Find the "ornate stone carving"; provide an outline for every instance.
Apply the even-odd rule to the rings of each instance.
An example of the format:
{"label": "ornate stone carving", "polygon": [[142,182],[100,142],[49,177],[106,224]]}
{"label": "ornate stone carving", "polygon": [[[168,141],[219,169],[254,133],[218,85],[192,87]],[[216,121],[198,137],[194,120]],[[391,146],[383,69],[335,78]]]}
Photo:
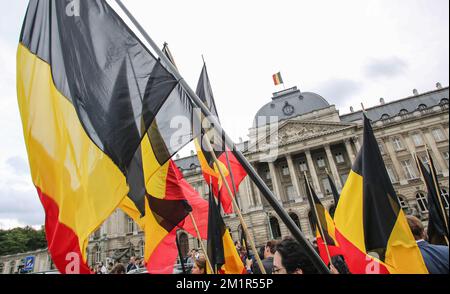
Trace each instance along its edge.
{"label": "ornate stone carving", "polygon": [[319,124],[315,125],[313,124],[291,123],[283,127],[279,130],[278,139],[278,144],[283,145],[291,142],[304,140],[314,136],[320,136],[331,131],[336,131],[344,128],[348,126],[327,125]]}

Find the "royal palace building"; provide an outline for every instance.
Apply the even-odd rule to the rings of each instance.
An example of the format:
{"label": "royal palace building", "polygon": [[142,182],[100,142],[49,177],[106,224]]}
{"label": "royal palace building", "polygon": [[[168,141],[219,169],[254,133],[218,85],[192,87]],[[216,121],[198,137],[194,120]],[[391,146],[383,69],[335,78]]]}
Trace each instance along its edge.
{"label": "royal palace building", "polygon": [[[313,240],[313,233],[310,224],[310,209],[305,192],[305,174],[324,204],[333,212],[334,204],[327,172],[331,175],[338,190],[342,189],[356,155],[362,143],[362,111],[352,111],[344,115],[325,99],[316,93],[302,92],[296,86],[273,94],[270,100],[256,113],[254,122],[249,131],[249,140],[237,144],[245,156],[273,192],[277,199],[308,239]],[[420,177],[413,156],[416,152],[421,160],[426,161],[426,148],[428,148],[436,166],[444,203],[448,210],[449,169],[449,87],[444,88],[438,83],[434,90],[422,94],[415,89],[412,96],[389,102],[380,97],[379,105],[366,109],[367,115],[372,122],[374,131],[390,177],[399,198],[399,202],[406,213],[418,216],[426,225],[428,217],[426,188]],[[143,256],[144,243],[143,231],[122,211],[116,210],[104,224],[91,237],[88,249],[88,261],[90,265],[100,261],[106,262],[116,260],[126,262],[131,255]],[[291,234],[252,182],[247,177],[240,185],[237,200],[257,246],[262,245],[268,240],[282,238]],[[45,249],[40,251],[0,257],[0,273],[15,273],[25,256],[36,255],[34,272],[49,270],[53,265]],[[208,187],[204,181],[196,155],[192,153],[190,157],[176,158],[176,163],[189,183],[203,196],[207,199]],[[191,248],[199,248],[198,241],[180,230],[179,237],[184,255]],[[235,214],[223,217],[236,241],[239,234],[239,220]]]}

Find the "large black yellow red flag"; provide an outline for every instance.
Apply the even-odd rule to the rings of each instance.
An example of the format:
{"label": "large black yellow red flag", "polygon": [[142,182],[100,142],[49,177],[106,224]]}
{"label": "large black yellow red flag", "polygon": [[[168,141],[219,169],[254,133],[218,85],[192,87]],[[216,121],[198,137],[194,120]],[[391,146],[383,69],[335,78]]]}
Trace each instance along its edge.
{"label": "large black yellow red flag", "polygon": [[431,244],[442,245],[448,246],[448,240],[449,236],[448,227],[448,215],[443,204],[444,202],[438,189],[439,185],[437,177],[432,175],[436,175],[434,164],[428,165],[428,170],[416,154],[415,159],[427,188],[428,196],[428,203],[429,217],[427,231],[428,239]]}
{"label": "large black yellow red flag", "polygon": [[364,127],[363,144],[341,194],[334,218],[336,230],[336,238],[352,273],[413,273],[417,274],[428,273],[421,254],[410,229],[386,170],[380,151],[369,120],[364,116]]}
{"label": "large black yellow red flag", "polygon": [[[128,194],[141,215],[145,214],[145,193],[133,175],[140,172],[139,167],[140,157],[145,156],[148,163],[147,178],[167,162],[173,154],[190,141],[195,134],[190,129],[183,133],[179,129],[170,129],[170,120],[176,115],[192,118],[192,106],[189,98],[176,79],[166,68],[140,41],[105,1],[30,0],[21,33],[17,56],[17,84],[18,100],[33,182],[46,212],[46,234],[50,253],[58,270],[63,273],[90,273],[86,263],[86,249],[88,238]],[[148,139],[145,148],[141,148],[141,141],[144,137]]]}
{"label": "large black yellow red flag", "polygon": [[142,216],[132,200],[127,196],[119,207],[128,214],[141,228],[144,232],[145,236],[145,243],[144,258],[148,272],[154,274],[169,274],[173,272],[174,263],[176,262],[178,251],[176,244],[176,234],[180,228],[196,238],[197,238],[195,227],[189,215],[191,212],[201,236],[202,240],[207,238],[208,214],[208,202],[202,198],[184,178],[175,163],[171,160],[150,177],[146,185],[146,211],[144,216]]}
{"label": "large black yellow red flag", "polygon": [[[194,141],[196,147],[198,159],[200,163],[205,181],[211,185],[214,194],[219,200],[219,193],[222,207],[225,213],[231,213],[233,210],[232,199],[233,195],[230,195],[220,175],[219,169],[221,169],[231,190],[232,193],[237,193],[239,189],[239,185],[247,175],[246,172],[234,155],[225,145],[221,137],[216,134],[207,127],[202,131],[202,136]],[[197,86],[196,93],[201,100],[209,109],[218,121],[218,114],[209,78],[207,71],[206,64],[204,64]],[[208,144],[204,140],[209,139],[213,150],[208,150]],[[217,165],[211,153],[214,152],[219,162]]]}
{"label": "large black yellow red flag", "polygon": [[327,209],[323,205],[320,200],[317,196],[311,185],[308,181],[305,181],[306,185],[307,196],[313,217],[313,223],[311,224],[315,231],[317,245],[319,250],[319,254],[322,259],[327,266],[330,262],[329,257],[331,257],[342,254],[340,250],[339,245],[336,239],[335,232],[335,225],[333,220]]}
{"label": "large black yellow red flag", "polygon": [[[216,274],[245,274],[246,270],[242,261],[240,258],[230,234],[223,220],[218,206],[211,190],[210,189],[209,196],[208,227],[207,253],[212,266]],[[208,266],[208,274],[210,270]]]}

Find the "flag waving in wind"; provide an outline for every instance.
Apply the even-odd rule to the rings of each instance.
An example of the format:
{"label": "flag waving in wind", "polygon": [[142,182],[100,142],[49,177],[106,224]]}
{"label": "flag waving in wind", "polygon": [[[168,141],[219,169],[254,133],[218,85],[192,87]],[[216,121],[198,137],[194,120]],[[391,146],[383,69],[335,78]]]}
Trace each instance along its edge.
{"label": "flag waving in wind", "polygon": [[336,229],[336,238],[352,273],[428,273],[420,251],[415,241],[388,175],[370,123],[364,114],[364,127],[363,144],[351,170],[341,194],[334,218]]}
{"label": "flag waving in wind", "polygon": [[320,256],[326,265],[330,264],[329,256],[332,257],[341,254],[338,243],[336,239],[335,232],[335,227],[333,219],[329,213],[323,205],[320,200],[317,196],[310,183],[306,179],[306,188],[307,196],[313,216],[314,224],[313,222],[312,226],[315,230],[317,245],[319,250]]}
{"label": "flag waving in wind", "polygon": [[[77,1],[79,8],[77,15],[69,14],[67,7],[74,3],[70,0],[30,0],[22,29],[17,54],[17,85],[18,101],[33,182],[36,187],[46,214],[46,235],[50,254],[58,270],[63,273],[90,273],[86,263],[86,249],[89,235],[96,230],[123,200],[127,194],[141,215],[145,215],[147,196],[145,185],[151,176],[167,163],[171,156],[196,136],[190,129],[184,133],[170,127],[170,120],[177,115],[192,118],[191,100],[174,76],[166,68],[164,64],[147,49],[106,1]],[[145,178],[134,176],[142,174],[142,159],[147,161]],[[141,142],[144,138],[147,144],[142,147]]]}
{"label": "flag waving in wind", "polygon": [[[219,198],[220,193],[221,204],[225,213],[230,213],[233,211],[232,200],[233,195],[230,195],[220,175],[219,168],[222,171],[230,188],[232,193],[237,193],[240,184],[247,175],[247,174],[232,152],[226,147],[220,136],[215,136],[213,132],[209,132],[209,129],[204,129],[200,138],[194,141],[196,146],[197,154],[205,180],[209,184],[211,184],[214,195]],[[216,118],[218,121],[218,115],[207,71],[206,64],[204,64],[199,80],[196,92],[198,96]],[[209,134],[208,140],[212,140],[211,145],[214,150],[207,150],[208,145],[204,141],[206,138],[205,133]],[[215,163],[211,152],[214,152],[220,164]]]}
{"label": "flag waving in wind", "polygon": [[[233,241],[227,228],[226,228],[215,199],[215,198],[210,190],[209,197],[208,231],[207,253],[212,266],[217,274],[245,274],[246,270],[243,263],[240,258]],[[208,266],[207,270],[210,271]]]}
{"label": "flag waving in wind", "polygon": [[428,196],[428,204],[429,216],[427,234],[431,244],[442,245],[448,246],[448,240],[449,236],[448,227],[448,215],[443,204],[442,197],[439,190],[436,190],[439,186],[437,178],[433,178],[433,174],[436,175],[431,157],[429,157],[430,165],[427,164],[429,171],[416,155],[415,158],[417,164],[427,188]]}

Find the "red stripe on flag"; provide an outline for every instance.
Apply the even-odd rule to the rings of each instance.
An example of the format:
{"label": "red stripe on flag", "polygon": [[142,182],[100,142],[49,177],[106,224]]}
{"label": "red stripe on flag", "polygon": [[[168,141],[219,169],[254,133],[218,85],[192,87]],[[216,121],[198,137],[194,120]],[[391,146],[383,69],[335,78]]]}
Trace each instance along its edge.
{"label": "red stripe on flag", "polygon": [[146,264],[146,268],[150,274],[172,274],[174,269],[174,265],[176,261],[178,254],[178,250],[176,244],[176,235],[178,228],[174,228],[168,235],[166,235],[153,252]]}
{"label": "red stripe on flag", "polygon": [[[378,273],[379,274],[389,274],[389,272],[385,266],[381,263],[368,256],[367,254],[361,251],[349,241],[336,229],[335,232],[336,238],[338,242],[346,262],[351,273],[356,274]],[[374,267],[379,267],[379,272],[373,272]]]}
{"label": "red stripe on flag", "polygon": [[[330,264],[327,252],[322,237],[318,237],[316,240],[320,256],[326,265]],[[342,255],[345,257],[340,248],[336,246],[328,245],[328,249],[330,256],[331,257],[335,256]]]}
{"label": "red stripe on flag", "polygon": [[46,195],[37,187],[37,191],[46,214],[45,223],[45,229],[48,246],[48,250],[55,265],[62,274],[70,273],[91,274],[90,270],[86,263],[83,261],[78,238],[74,232],[67,226],[59,222],[59,208],[56,202],[50,197]]}
{"label": "red stripe on flag", "polygon": [[[236,158],[233,153],[227,150],[229,163],[230,163],[230,167],[228,167],[227,160],[227,154],[224,153],[217,159],[221,162],[230,170],[230,174],[226,178],[228,184],[230,188],[232,193],[239,191],[239,185],[244,179],[247,175],[246,171],[244,169],[241,165]],[[226,187],[224,183],[220,190],[221,203],[225,213],[228,214],[233,212],[232,198],[233,196],[228,193],[228,189]],[[233,190],[231,174],[232,173],[235,185],[235,189]],[[213,189],[214,195],[218,195],[214,188],[216,188],[218,184],[213,185]]]}

